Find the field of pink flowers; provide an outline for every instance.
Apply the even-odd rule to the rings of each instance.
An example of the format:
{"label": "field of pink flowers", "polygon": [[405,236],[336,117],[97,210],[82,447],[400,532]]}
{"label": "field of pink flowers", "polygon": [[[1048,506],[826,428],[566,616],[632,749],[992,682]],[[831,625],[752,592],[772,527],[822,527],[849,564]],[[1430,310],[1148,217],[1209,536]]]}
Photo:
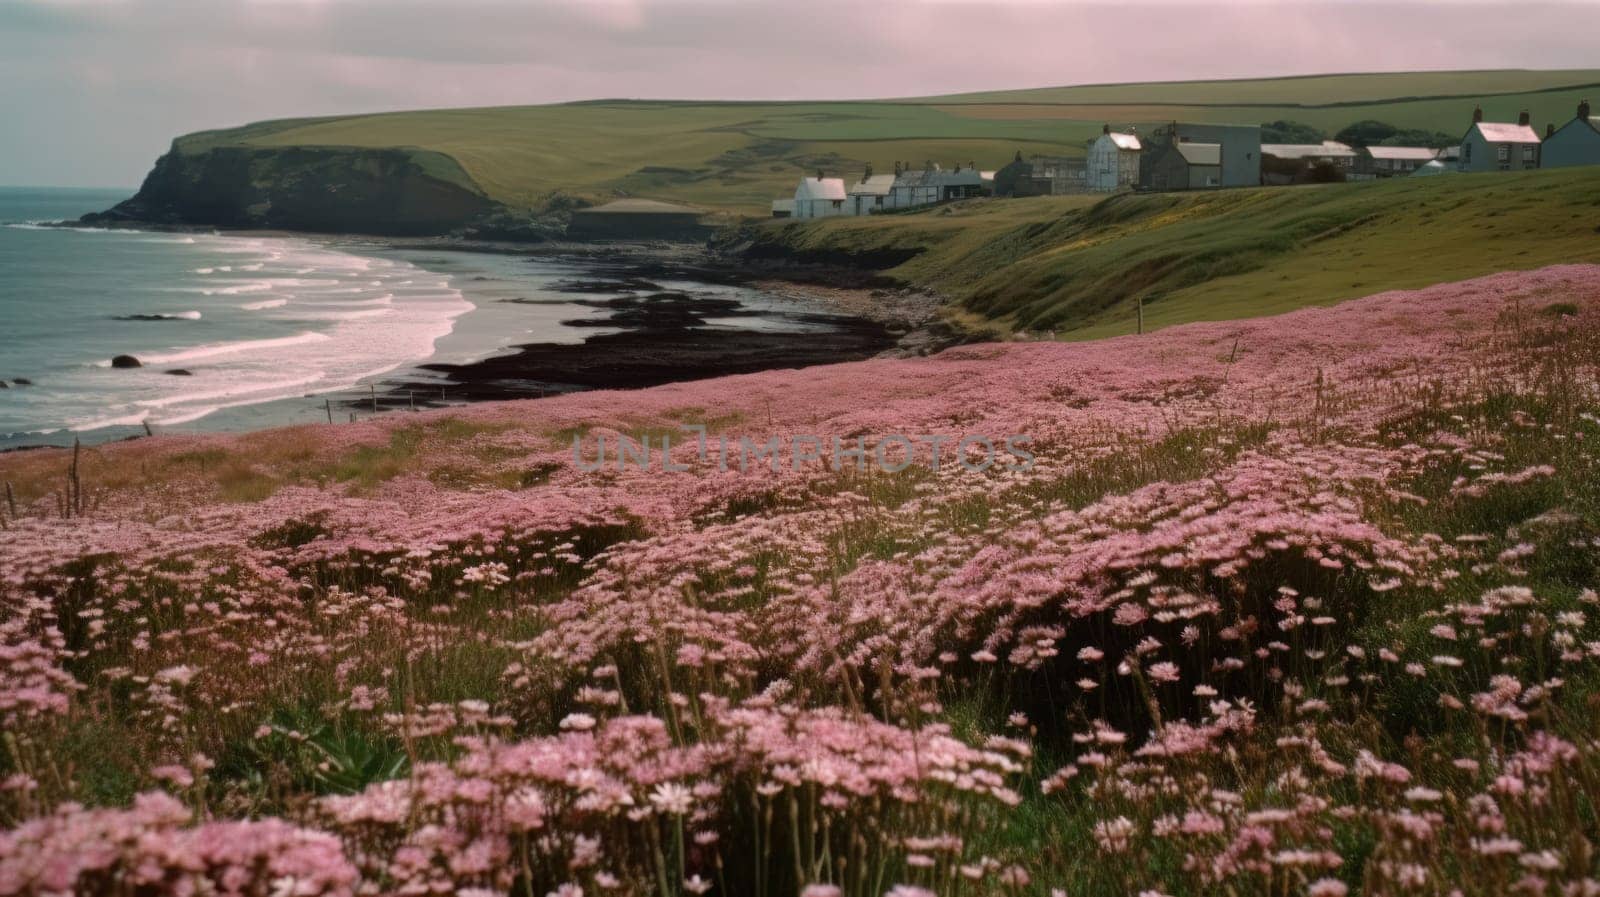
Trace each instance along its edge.
{"label": "field of pink flowers", "polygon": [[[255,895],[441,894],[876,897],[987,895],[1600,895],[1600,267],[1567,266],[1406,292],[1266,319],[1188,326],[1098,343],[971,345],[928,359],[868,362],[234,436],[157,438],[70,453],[29,451],[0,459],[0,894]],[[936,465],[922,441],[898,471],[727,464],[727,438],[839,437],[870,448],[892,434],[1031,436],[1032,467]],[[674,468],[587,470],[597,442],[669,437]],[[705,428],[705,453],[683,426]]]}

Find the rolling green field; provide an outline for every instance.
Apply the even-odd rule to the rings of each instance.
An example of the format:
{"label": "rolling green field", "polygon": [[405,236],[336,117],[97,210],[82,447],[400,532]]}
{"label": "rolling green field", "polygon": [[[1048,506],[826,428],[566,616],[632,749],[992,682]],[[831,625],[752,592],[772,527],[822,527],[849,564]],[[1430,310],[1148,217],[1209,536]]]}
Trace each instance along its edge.
{"label": "rolling green field", "polygon": [[189,153],[220,145],[410,147],[435,150],[453,157],[490,197],[517,208],[540,208],[558,191],[594,200],[637,195],[759,215],[772,198],[792,193],[795,177],[820,169],[853,177],[869,162],[884,172],[900,161],[976,162],[982,168],[998,168],[1017,152],[1078,155],[1103,122],[1148,126],[1170,120],[1255,123],[1283,119],[1306,122],[1332,132],[1360,119],[1377,119],[1407,128],[1464,132],[1474,104],[1482,104],[1490,119],[1511,119],[1528,108],[1536,125],[1567,121],[1580,98],[1600,93],[1600,69],[1595,70],[1369,74],[1230,81],[1087,86],[864,102],[753,102],[603,101],[558,105],[422,111],[266,122],[181,137],[177,149]]}
{"label": "rolling green field", "polygon": [[755,239],[804,255],[882,257],[888,251],[923,251],[887,274],[946,294],[968,315],[1021,331],[1052,331],[1065,338],[1091,338],[1133,332],[1142,300],[1147,330],[1191,321],[1242,318],[1337,302],[1391,289],[1414,288],[1506,270],[1528,269],[1566,262],[1600,263],[1600,167],[1503,174],[1460,175],[1288,188],[971,201],[916,214],[767,224],[755,229]]}

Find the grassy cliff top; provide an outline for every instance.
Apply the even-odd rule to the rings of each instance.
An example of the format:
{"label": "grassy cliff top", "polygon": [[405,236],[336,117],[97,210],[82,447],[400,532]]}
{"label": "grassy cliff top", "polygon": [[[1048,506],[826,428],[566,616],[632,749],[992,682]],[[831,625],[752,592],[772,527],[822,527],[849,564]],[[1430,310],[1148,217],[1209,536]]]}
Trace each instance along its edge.
{"label": "grassy cliff top", "polygon": [[595,199],[640,196],[750,212],[763,211],[772,198],[791,192],[797,176],[821,168],[850,176],[872,162],[882,171],[898,160],[918,163],[931,159],[997,168],[1018,152],[1077,155],[1104,122],[1153,124],[1173,119],[1252,123],[1282,119],[1304,122],[1331,132],[1361,119],[1376,119],[1407,128],[1463,132],[1473,106],[1481,103],[1490,119],[1511,119],[1527,108],[1538,126],[1571,118],[1578,100],[1600,92],[1600,70],[1362,74],[1230,81],[1178,82],[1051,88],[884,101],[796,102],[602,101],[556,105],[417,111],[274,121],[188,135],[176,143],[180,151],[194,152],[218,145],[412,147],[451,155],[492,198],[516,207],[537,207],[556,190]]}
{"label": "grassy cliff top", "polygon": [[1132,333],[1141,299],[1148,329],[1193,321],[1241,318],[1336,302],[1391,289],[1414,288],[1506,270],[1523,270],[1564,262],[1600,262],[1600,167],[1517,173],[1462,174],[1290,188],[971,201],[918,214],[776,223],[759,227],[756,238],[796,252],[838,257],[882,258],[916,253],[890,274],[949,296],[972,313],[1021,330],[1054,330],[1077,339]]}

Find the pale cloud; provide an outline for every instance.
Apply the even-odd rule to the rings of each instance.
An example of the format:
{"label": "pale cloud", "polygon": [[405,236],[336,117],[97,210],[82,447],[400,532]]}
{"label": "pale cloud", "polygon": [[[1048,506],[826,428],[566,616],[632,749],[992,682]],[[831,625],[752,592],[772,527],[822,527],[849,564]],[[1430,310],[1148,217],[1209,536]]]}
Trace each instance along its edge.
{"label": "pale cloud", "polygon": [[0,0],[0,183],[134,184],[175,134],[267,118],[420,107],[536,103],[607,97],[774,99],[890,97],[1077,83],[1298,74],[1334,71],[1595,66],[1592,35],[1600,31],[1600,3],[1487,4],[1457,0],[1259,0],[1243,3],[1202,0],[1085,3],[1036,0],[585,0],[570,2],[359,0]]}

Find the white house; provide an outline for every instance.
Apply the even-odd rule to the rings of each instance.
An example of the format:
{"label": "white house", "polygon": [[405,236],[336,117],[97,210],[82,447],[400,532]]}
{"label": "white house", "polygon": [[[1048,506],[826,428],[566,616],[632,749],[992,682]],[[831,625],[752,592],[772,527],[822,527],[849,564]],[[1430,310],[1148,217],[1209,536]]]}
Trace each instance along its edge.
{"label": "white house", "polygon": [[896,178],[893,174],[873,175],[869,165],[862,180],[850,188],[848,196],[849,215],[868,215],[885,209],[892,193]]}
{"label": "white house", "polygon": [[1541,139],[1529,124],[1529,112],[1521,112],[1517,124],[1490,122],[1484,121],[1481,107],[1474,109],[1472,126],[1463,138],[1458,165],[1459,170],[1467,172],[1524,170],[1539,168]]}
{"label": "white house", "polygon": [[1576,117],[1549,136],[1543,141],[1541,166],[1549,168],[1600,164],[1600,117],[1591,116],[1591,107],[1587,99],[1578,104]]}
{"label": "white house", "polygon": [[803,177],[795,192],[792,218],[805,219],[851,215],[844,181],[840,178],[826,178],[820,171],[816,177]]}
{"label": "white house", "polygon": [[1108,124],[1103,126],[1102,134],[1089,143],[1086,168],[1086,188],[1093,192],[1111,192],[1138,184],[1141,147],[1139,137],[1132,133],[1112,132]]}

